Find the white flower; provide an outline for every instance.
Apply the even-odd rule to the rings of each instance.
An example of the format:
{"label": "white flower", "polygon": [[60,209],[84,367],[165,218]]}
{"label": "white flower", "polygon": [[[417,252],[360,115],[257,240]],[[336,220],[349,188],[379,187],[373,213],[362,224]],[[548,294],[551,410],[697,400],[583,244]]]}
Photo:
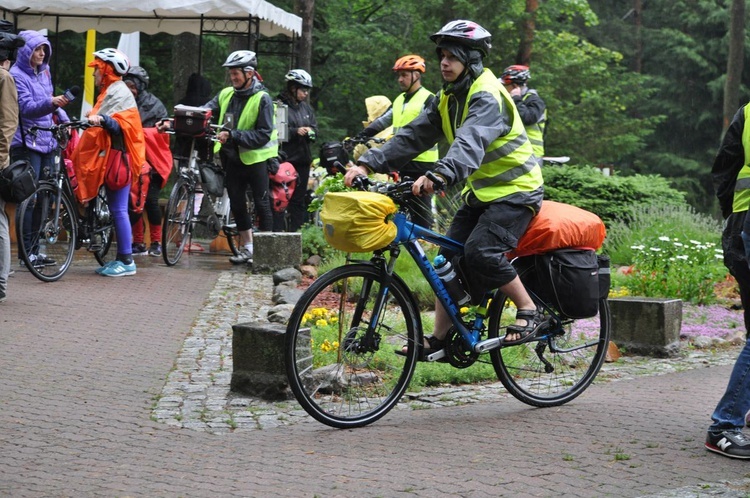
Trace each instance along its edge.
{"label": "white flower", "polygon": [[679,255],[675,257],[678,259],[684,260],[688,260],[689,259],[687,255]]}
{"label": "white flower", "polygon": [[684,247],[684,244],[683,244],[679,242],[674,242],[674,246],[679,247]]}
{"label": "white flower", "polygon": [[667,236],[660,236],[658,239],[662,241],[670,241],[670,238]]}
{"label": "white flower", "polygon": [[636,250],[642,250],[646,247],[643,245],[635,245],[630,247],[630,248]]}
{"label": "white flower", "polygon": [[661,249],[656,247],[651,247],[650,250],[654,252],[661,252]]}
{"label": "white flower", "polygon": [[694,240],[691,239],[690,242],[691,243],[695,245],[701,245],[701,242]]}

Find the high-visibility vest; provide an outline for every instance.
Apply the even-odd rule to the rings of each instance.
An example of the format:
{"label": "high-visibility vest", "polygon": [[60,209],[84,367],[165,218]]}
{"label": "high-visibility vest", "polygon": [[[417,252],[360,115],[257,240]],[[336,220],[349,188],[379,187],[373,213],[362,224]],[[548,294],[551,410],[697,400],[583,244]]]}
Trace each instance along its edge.
{"label": "high-visibility vest", "polygon": [[[491,202],[518,192],[531,192],[543,185],[542,173],[513,100],[491,71],[486,69],[473,83],[469,90],[462,116],[456,116],[457,128],[465,120],[472,95],[478,92],[488,92],[498,100],[499,111],[505,108],[511,119],[511,131],[504,136],[499,137],[489,144],[482,160],[482,166],[469,176],[462,194],[465,199],[470,189],[481,202]],[[441,115],[443,131],[450,144],[455,140],[453,124],[450,120],[448,109],[449,96],[441,92],[439,110]]]}
{"label": "high-visibility vest", "polygon": [[[405,100],[405,93],[400,94],[395,100],[392,107],[393,119],[393,132],[396,133],[399,129],[413,120],[422,112],[425,103],[429,96],[435,95],[424,87],[420,87],[407,103]],[[438,160],[438,148],[436,143],[432,148],[422,153],[414,159],[414,161],[423,162],[434,162]]]}
{"label": "high-visibility vest", "polygon": [[749,123],[750,119],[750,106],[746,105],[744,109],[744,124],[742,136],[742,142],[744,153],[744,164],[737,176],[733,198],[733,212],[742,212],[750,209],[750,127]]}
{"label": "high-visibility vest", "polygon": [[[541,161],[544,154],[544,132],[546,124],[547,112],[546,107],[541,117],[537,122],[529,125],[525,125],[527,135],[533,147],[534,153],[539,161]],[[526,100],[531,95],[538,95],[536,90],[531,89],[526,92],[522,98],[522,100]]]}
{"label": "high-visibility vest", "polygon": [[[243,164],[250,165],[258,163],[274,157],[278,156],[278,133],[275,124],[275,114],[273,117],[273,130],[269,141],[262,146],[256,149],[248,149],[238,146],[239,156]],[[243,130],[249,130],[254,129],[257,121],[260,102],[263,95],[268,93],[264,91],[259,91],[249,98],[237,122],[236,129]],[[220,111],[219,122],[222,123],[231,98],[234,92],[234,88],[228,87],[221,91],[218,98]],[[218,153],[222,144],[218,142],[214,146],[214,152]]]}

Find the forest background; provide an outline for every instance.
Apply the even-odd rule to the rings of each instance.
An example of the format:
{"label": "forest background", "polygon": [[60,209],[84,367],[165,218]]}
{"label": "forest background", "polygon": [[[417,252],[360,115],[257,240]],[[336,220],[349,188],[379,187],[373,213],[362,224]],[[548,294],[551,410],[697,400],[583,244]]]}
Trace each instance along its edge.
{"label": "forest background", "polygon": [[[273,96],[282,90],[287,69],[308,66],[315,86],[310,97],[320,125],[318,144],[358,133],[366,117],[365,98],[379,93],[393,99],[399,92],[391,66],[398,57],[410,53],[421,54],[428,62],[423,84],[435,93],[441,86],[438,62],[430,35],[451,19],[474,19],[493,34],[492,50],[484,65],[498,75],[510,64],[528,62],[533,76],[528,86],[537,89],[547,105],[549,117],[546,139],[547,155],[570,155],[576,165],[611,166],[618,175],[658,174],[667,178],[698,211],[718,215],[709,172],[726,123],[737,108],[748,100],[746,33],[744,0],[421,0],[272,0],[272,4],[307,17],[313,12],[311,38],[302,37],[295,48],[298,58],[270,54],[263,42],[259,46],[259,70]],[[141,35],[141,64],[151,75],[150,91],[162,99],[169,110],[184,94],[187,77],[199,67],[196,35]],[[55,39],[53,75],[58,91],[83,83],[85,34],[65,32]],[[248,43],[241,39],[207,35],[202,42],[202,73],[210,79],[214,93],[228,84],[221,64],[230,51]],[[96,49],[117,45],[119,33],[98,34]],[[730,56],[730,31],[736,40]],[[724,94],[730,96],[726,111]]]}

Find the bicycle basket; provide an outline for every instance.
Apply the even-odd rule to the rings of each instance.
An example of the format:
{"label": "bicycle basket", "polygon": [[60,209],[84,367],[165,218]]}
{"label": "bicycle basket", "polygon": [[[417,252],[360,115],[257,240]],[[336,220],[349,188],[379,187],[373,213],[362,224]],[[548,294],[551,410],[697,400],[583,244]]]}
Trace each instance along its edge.
{"label": "bicycle basket", "polygon": [[174,117],[173,128],[176,134],[181,135],[185,135],[195,137],[202,137],[206,135],[212,115],[212,111],[208,109],[183,105],[176,105],[174,108]]}
{"label": "bicycle basket", "polygon": [[343,171],[335,165],[336,162],[340,163],[342,167],[345,167],[349,160],[348,155],[340,142],[325,142],[321,147],[319,165],[324,167],[329,175],[334,175],[339,171],[343,173]]}
{"label": "bicycle basket", "polygon": [[393,241],[397,234],[397,227],[389,218],[397,212],[397,207],[391,199],[384,195],[371,192],[329,192],[325,195],[320,217],[323,223],[324,236],[330,245],[337,249],[348,252],[368,252],[383,248]]}

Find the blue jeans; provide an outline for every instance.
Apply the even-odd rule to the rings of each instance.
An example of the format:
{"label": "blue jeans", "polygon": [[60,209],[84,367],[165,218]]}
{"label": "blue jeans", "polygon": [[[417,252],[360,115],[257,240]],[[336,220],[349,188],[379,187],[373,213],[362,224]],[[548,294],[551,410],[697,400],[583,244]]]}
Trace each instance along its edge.
{"label": "blue jeans", "polygon": [[735,429],[741,429],[745,424],[745,415],[750,409],[750,341],[747,341],[734,366],[725,393],[717,405],[712,416],[713,424],[709,427],[709,431],[719,431]]}
{"label": "blue jeans", "polygon": [[[46,170],[49,175],[53,175],[57,173],[56,154],[55,152],[45,154],[22,147],[13,148],[11,152],[14,161],[23,158],[28,160],[34,170],[38,180],[42,180],[49,177],[42,174]],[[24,238],[23,242],[28,254],[38,254],[39,246],[32,246],[33,233],[37,232],[41,222],[40,220],[41,214],[35,205],[35,209],[27,209],[24,214],[23,224],[24,228]]]}

